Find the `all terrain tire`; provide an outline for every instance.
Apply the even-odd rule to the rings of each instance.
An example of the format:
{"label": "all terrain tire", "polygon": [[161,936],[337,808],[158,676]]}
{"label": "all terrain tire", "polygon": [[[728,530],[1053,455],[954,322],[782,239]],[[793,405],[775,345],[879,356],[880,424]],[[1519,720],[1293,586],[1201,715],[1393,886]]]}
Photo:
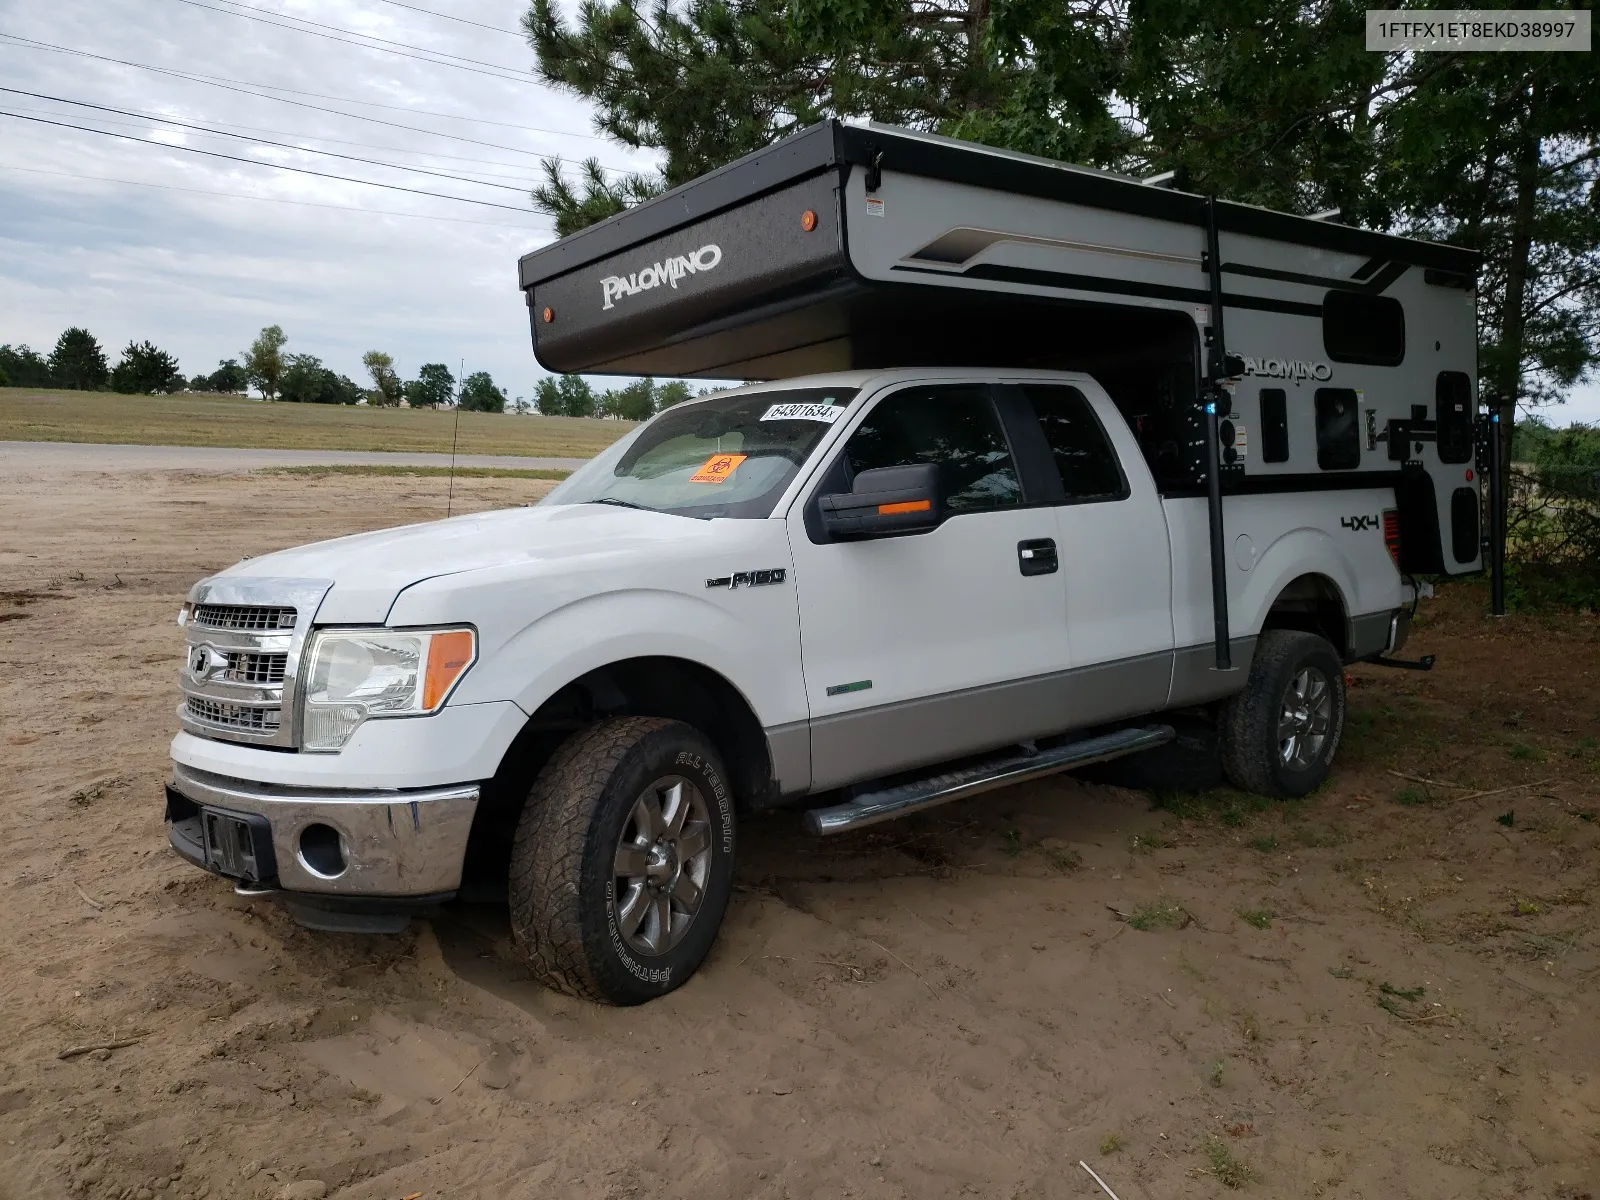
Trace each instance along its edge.
{"label": "all terrain tire", "polygon": [[640,1004],[680,986],[702,964],[714,941],[731,892],[735,846],[734,802],[718,755],[708,739],[688,724],[660,718],[621,717],[605,719],[576,733],[556,750],[533,784],[517,828],[511,857],[509,892],[513,944],[538,981],[557,991],[598,1002],[625,1005]]}
{"label": "all terrain tire", "polygon": [[1296,797],[1310,793],[1327,778],[1341,738],[1347,713],[1343,666],[1332,646],[1321,636],[1296,630],[1266,630],[1258,640],[1245,688],[1225,701],[1217,719],[1223,769],[1230,782],[1246,792],[1273,797]]}

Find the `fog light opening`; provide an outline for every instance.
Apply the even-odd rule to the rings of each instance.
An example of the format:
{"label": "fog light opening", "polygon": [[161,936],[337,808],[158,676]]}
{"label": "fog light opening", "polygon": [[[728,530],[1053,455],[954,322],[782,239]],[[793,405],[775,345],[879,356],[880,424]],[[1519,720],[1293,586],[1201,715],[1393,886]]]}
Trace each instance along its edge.
{"label": "fog light opening", "polygon": [[307,826],[299,836],[299,858],[302,865],[313,874],[323,878],[334,878],[344,873],[347,864],[340,836],[334,828],[325,824],[318,823]]}

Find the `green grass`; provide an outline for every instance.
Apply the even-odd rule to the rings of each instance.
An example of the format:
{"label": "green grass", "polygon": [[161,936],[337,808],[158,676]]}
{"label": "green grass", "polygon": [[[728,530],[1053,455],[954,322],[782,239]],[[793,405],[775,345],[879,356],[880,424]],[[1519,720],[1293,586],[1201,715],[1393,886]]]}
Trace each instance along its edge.
{"label": "green grass", "polygon": [[457,453],[590,458],[635,427],[633,423],[612,420],[462,412],[445,411],[263,402],[222,395],[131,396],[112,393],[0,388],[0,440],[326,450],[450,453],[453,436],[457,436]]}
{"label": "green grass", "polygon": [[1137,909],[1128,917],[1128,924],[1137,930],[1148,932],[1163,928],[1181,928],[1190,921],[1189,914],[1180,906],[1169,901],[1160,901]]}
{"label": "green grass", "polygon": [[1247,844],[1250,848],[1262,853],[1269,853],[1277,849],[1279,844],[1275,835],[1268,834],[1250,840]]}
{"label": "green grass", "polygon": [[1514,760],[1521,761],[1543,761],[1543,755],[1534,747],[1524,743],[1514,742],[1507,746],[1508,755]]}
{"label": "green grass", "polygon": [[1099,1148],[1101,1155],[1107,1155],[1119,1151],[1122,1147],[1121,1138],[1115,1134],[1108,1134],[1101,1140]]}
{"label": "green grass", "polygon": [[1224,1186],[1230,1189],[1240,1188],[1255,1178],[1255,1172],[1241,1160],[1235,1157],[1230,1148],[1220,1139],[1213,1135],[1207,1135],[1202,1144],[1202,1149],[1210,1163],[1209,1172]]}
{"label": "green grass", "polygon": [[1408,786],[1398,790],[1393,797],[1396,803],[1403,806],[1419,806],[1427,803],[1427,796],[1418,788]]}
{"label": "green grass", "polygon": [[256,473],[318,477],[331,475],[348,476],[402,476],[447,477],[512,478],[546,480],[564,480],[570,475],[570,471],[556,469],[534,469],[467,467],[454,468],[433,466],[412,466],[388,464],[341,464],[328,465],[263,468]]}
{"label": "green grass", "polygon": [[1270,927],[1272,915],[1271,911],[1263,908],[1240,910],[1238,914],[1241,920],[1258,929],[1266,929]]}

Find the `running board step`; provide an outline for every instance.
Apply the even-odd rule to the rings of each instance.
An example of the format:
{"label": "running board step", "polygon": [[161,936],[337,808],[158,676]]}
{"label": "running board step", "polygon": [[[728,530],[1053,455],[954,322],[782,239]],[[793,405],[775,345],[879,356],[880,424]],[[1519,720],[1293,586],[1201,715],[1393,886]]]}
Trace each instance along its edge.
{"label": "running board step", "polygon": [[811,834],[829,835],[880,823],[912,812],[1085,765],[1106,761],[1164,745],[1174,740],[1175,732],[1171,726],[1158,725],[1114,731],[1030,754],[1016,754],[925,779],[860,794],[847,803],[808,811],[804,818]]}

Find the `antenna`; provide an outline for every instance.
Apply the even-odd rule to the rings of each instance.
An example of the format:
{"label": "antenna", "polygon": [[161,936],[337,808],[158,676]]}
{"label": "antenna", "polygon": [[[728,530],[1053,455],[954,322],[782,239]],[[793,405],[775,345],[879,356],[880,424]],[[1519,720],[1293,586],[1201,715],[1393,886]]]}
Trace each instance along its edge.
{"label": "antenna", "polygon": [[[462,378],[458,377],[456,384],[455,411],[453,425],[451,458],[449,476],[449,488],[447,496],[447,520],[453,513],[453,485],[459,427],[461,386]],[[461,376],[464,377],[464,358],[460,366]]]}

